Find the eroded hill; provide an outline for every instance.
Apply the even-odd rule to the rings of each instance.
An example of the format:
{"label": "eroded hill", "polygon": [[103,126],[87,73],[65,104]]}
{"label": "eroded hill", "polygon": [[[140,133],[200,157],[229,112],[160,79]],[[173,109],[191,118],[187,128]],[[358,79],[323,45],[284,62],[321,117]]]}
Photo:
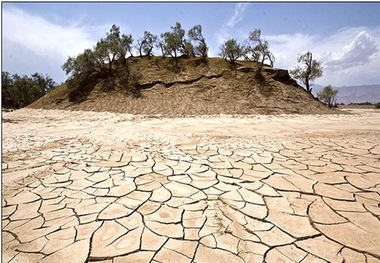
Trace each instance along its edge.
{"label": "eroded hill", "polygon": [[253,62],[239,61],[233,66],[228,62],[219,58],[209,58],[207,63],[200,58],[179,58],[177,64],[173,58],[152,57],[135,58],[129,58],[129,62],[141,75],[138,86],[139,96],[134,95],[122,88],[114,88],[106,91],[103,86],[99,83],[89,90],[82,90],[77,87],[69,89],[67,84],[60,86],[29,106],[31,108],[81,110],[121,112],[135,114],[162,114],[168,116],[208,115],[219,114],[279,114],[286,113],[321,114],[334,112],[315,99],[288,76],[288,71],[265,67],[261,78],[254,77],[258,66]]}

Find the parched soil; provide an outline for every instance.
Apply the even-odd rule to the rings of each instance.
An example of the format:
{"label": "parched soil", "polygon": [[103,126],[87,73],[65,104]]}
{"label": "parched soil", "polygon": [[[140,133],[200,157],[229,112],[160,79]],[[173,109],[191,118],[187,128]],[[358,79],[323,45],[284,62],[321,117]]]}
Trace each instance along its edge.
{"label": "parched soil", "polygon": [[350,110],[350,114],[310,115],[224,115],[187,118],[165,118],[155,115],[132,115],[102,112],[23,109],[2,113],[2,262],[257,262],[380,262],[380,164],[380,112],[375,110]]}

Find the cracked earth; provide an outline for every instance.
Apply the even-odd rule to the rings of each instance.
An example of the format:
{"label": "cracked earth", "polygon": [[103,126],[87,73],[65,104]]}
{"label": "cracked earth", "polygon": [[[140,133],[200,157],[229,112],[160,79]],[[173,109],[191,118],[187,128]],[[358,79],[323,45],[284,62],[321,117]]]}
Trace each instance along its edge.
{"label": "cracked earth", "polygon": [[294,115],[237,117],[183,118],[171,119],[108,113],[30,110],[25,109],[3,114],[2,191],[2,262],[13,262],[219,262],[380,262],[380,111],[365,111],[347,115],[326,115],[304,116]]}

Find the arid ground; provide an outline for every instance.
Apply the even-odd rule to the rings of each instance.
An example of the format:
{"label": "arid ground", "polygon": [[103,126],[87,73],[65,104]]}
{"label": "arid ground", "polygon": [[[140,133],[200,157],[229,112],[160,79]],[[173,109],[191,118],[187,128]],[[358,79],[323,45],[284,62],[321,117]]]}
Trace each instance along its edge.
{"label": "arid ground", "polygon": [[380,110],[346,110],[353,114],[332,115],[284,115],[218,116],[179,118],[76,111],[22,109],[17,111],[3,113],[2,136],[2,262],[100,262],[104,263],[137,262],[380,262]]}

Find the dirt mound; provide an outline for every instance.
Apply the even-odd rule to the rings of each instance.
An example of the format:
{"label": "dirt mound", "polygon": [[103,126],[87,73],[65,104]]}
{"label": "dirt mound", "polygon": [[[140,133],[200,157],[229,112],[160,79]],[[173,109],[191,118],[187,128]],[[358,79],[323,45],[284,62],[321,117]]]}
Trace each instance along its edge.
{"label": "dirt mound", "polygon": [[130,63],[142,74],[139,83],[140,93],[138,97],[132,95],[128,92],[119,88],[105,91],[98,83],[92,90],[83,91],[76,89],[74,99],[72,89],[68,89],[66,83],[27,107],[32,108],[59,109],[119,112],[137,114],[162,114],[168,116],[209,115],[218,114],[275,114],[290,113],[315,114],[336,113],[315,99],[294,81],[289,76],[288,71],[268,67],[264,67],[262,78],[254,77],[258,66],[253,62],[239,61],[234,65],[220,58],[209,58],[206,62],[199,58],[179,58],[177,63],[171,58],[154,57],[150,58],[145,57],[141,58],[129,58]]}

